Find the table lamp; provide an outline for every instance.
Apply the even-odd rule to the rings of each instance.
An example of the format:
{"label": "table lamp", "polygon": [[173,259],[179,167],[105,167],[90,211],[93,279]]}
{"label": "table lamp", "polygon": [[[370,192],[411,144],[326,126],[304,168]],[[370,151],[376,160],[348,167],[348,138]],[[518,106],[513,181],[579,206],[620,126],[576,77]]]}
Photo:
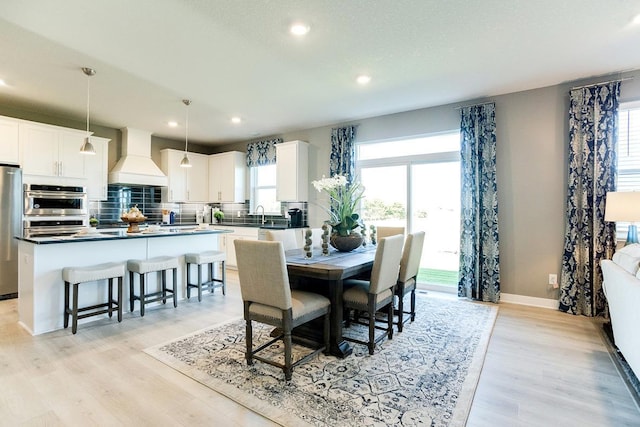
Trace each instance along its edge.
{"label": "table lamp", "polygon": [[627,238],[625,246],[634,243],[638,243],[637,227],[634,223],[640,220],[640,192],[608,192],[606,200],[605,221],[614,222],[629,222]]}

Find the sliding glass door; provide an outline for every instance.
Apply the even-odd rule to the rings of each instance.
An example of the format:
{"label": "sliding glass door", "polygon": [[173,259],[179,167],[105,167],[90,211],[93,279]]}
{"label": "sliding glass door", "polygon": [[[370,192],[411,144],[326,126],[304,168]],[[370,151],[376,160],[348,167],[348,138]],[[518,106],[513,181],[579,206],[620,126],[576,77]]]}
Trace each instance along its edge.
{"label": "sliding glass door", "polygon": [[454,288],[457,284],[459,253],[460,184],[459,149],[459,132],[408,140],[359,144],[358,171],[361,181],[365,188],[365,197],[362,204],[363,220],[367,226],[403,226],[408,232],[425,231],[426,235],[418,279],[418,283],[450,286]]}

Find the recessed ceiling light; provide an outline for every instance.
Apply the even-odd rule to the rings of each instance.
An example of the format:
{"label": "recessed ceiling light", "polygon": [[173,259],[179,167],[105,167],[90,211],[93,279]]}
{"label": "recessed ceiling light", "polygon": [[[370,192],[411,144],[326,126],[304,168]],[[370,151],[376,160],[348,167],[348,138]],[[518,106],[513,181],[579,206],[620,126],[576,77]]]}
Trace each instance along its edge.
{"label": "recessed ceiling light", "polygon": [[231,122],[235,124],[238,124],[242,122],[242,119],[239,117],[236,116],[231,118]]}
{"label": "recessed ceiling light", "polygon": [[309,25],[302,23],[295,23],[291,25],[290,30],[291,33],[296,36],[303,36],[307,34],[310,30],[310,29]]}
{"label": "recessed ceiling light", "polygon": [[170,121],[166,124],[168,124],[168,126],[174,128],[172,127],[177,127],[178,125],[178,123],[174,121]]}
{"label": "recessed ceiling light", "polygon": [[361,85],[365,85],[369,83],[371,81],[371,77],[367,75],[361,75],[356,78],[356,82]]}
{"label": "recessed ceiling light", "polygon": [[639,14],[635,16],[632,21],[632,25],[640,25],[640,14]]}
{"label": "recessed ceiling light", "polygon": [[0,86],[8,86],[6,82],[2,79],[0,79]]}

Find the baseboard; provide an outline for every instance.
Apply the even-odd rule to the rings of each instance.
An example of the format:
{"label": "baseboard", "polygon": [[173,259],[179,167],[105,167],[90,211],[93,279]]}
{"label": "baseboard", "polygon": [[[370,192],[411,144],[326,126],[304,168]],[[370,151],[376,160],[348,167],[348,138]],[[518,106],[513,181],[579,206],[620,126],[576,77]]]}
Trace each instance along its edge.
{"label": "baseboard", "polygon": [[500,301],[510,303],[552,309],[557,310],[559,306],[559,303],[557,299],[553,299],[534,297],[524,296],[515,294],[501,293],[500,296]]}

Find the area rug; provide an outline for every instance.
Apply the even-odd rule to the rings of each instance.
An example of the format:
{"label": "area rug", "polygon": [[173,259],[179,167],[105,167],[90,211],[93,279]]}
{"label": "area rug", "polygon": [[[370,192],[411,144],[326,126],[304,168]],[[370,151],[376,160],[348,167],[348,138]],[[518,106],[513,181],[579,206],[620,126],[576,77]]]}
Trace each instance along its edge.
{"label": "area rug", "polygon": [[[383,340],[371,357],[365,346],[353,344],[353,354],[343,359],[321,354],[294,369],[292,381],[286,382],[282,370],[257,361],[249,367],[244,359],[245,343],[244,320],[238,319],[201,330],[175,340],[146,349],[146,353],[180,372],[281,425],[290,426],[312,425],[317,426],[463,426],[467,418],[498,309],[496,305],[418,295],[416,321],[406,324],[402,333],[395,333],[393,340]],[[254,346],[267,341],[272,328],[254,322]],[[366,333],[366,326],[352,325],[344,334],[359,335]],[[309,351],[303,347],[295,346],[294,359]],[[269,350],[276,356],[282,353],[281,345],[274,344]]]}

